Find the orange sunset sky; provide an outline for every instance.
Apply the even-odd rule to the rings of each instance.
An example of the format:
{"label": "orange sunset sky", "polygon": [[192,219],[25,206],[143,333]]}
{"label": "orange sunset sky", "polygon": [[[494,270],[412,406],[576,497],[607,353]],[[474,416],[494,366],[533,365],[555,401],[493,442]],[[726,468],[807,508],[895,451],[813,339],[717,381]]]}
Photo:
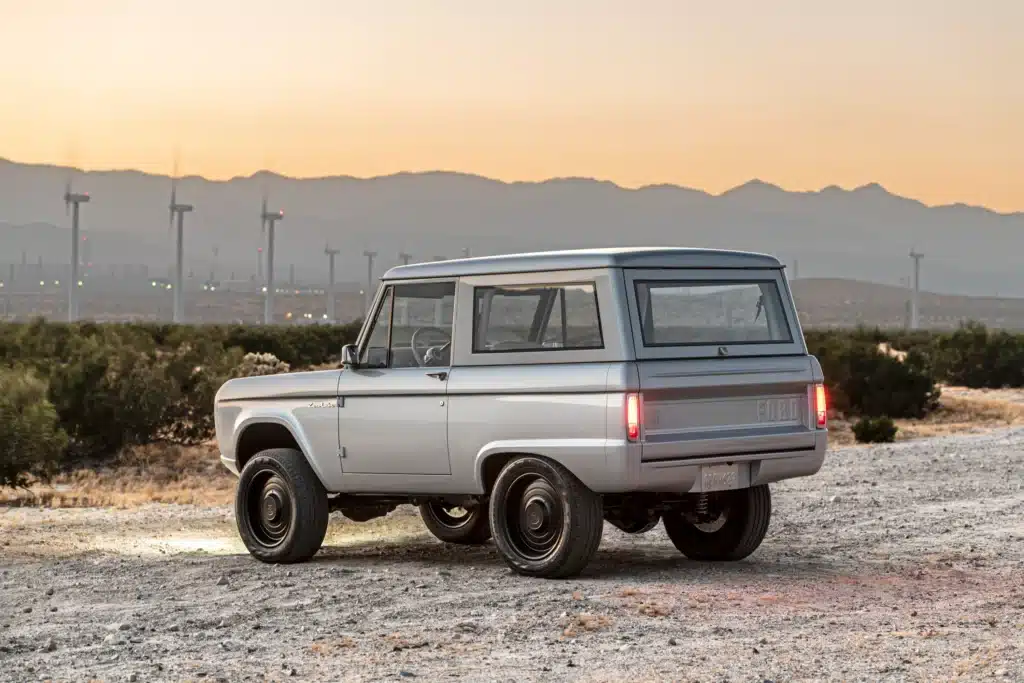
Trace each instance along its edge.
{"label": "orange sunset sky", "polygon": [[631,187],[672,182],[717,193],[755,177],[795,190],[880,182],[892,191],[933,203],[969,202],[1005,211],[1024,210],[1024,5],[1021,0],[805,0],[370,0],[174,0],[0,0],[0,157],[27,162],[73,163],[86,168],[135,168],[167,174],[178,146],[184,172],[222,179],[268,167],[287,175],[376,175],[405,170],[458,170],[508,180],[535,180],[558,176],[594,176]]}

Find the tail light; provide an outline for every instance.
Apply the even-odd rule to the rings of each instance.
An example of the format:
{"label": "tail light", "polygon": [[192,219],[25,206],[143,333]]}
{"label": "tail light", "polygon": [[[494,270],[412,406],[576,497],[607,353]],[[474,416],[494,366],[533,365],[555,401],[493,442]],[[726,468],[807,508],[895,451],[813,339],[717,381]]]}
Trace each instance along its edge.
{"label": "tail light", "polygon": [[815,387],[815,398],[814,402],[816,417],[816,426],[819,428],[825,428],[827,425],[827,401],[825,388],[823,384],[817,384]]}
{"label": "tail light", "polygon": [[626,397],[626,415],[627,437],[629,441],[639,441],[642,422],[641,417],[640,395],[637,393],[629,393]]}

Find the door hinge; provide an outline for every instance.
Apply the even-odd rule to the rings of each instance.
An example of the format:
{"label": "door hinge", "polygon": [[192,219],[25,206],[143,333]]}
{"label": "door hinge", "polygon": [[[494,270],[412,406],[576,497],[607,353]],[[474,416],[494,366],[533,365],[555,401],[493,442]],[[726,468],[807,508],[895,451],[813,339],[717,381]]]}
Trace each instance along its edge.
{"label": "door hinge", "polygon": [[346,450],[344,446],[342,446],[338,452],[338,456],[340,460],[346,458]]}

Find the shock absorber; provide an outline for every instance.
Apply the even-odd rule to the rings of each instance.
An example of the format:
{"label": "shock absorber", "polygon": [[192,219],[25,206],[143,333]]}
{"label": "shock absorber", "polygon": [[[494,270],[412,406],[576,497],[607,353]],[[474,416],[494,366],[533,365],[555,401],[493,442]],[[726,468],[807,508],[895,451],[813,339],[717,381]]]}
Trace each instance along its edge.
{"label": "shock absorber", "polygon": [[709,497],[707,493],[699,493],[697,499],[695,509],[696,516],[699,520],[705,518],[709,513]]}

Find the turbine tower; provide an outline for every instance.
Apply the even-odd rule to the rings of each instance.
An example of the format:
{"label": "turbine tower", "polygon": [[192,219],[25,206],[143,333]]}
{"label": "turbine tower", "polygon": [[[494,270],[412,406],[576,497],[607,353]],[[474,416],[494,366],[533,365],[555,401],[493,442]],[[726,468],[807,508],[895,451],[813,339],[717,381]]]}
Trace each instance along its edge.
{"label": "turbine tower", "polygon": [[218,262],[219,250],[219,246],[214,245],[212,249],[213,259],[209,279],[211,283],[216,281],[216,273]]}
{"label": "turbine tower", "polygon": [[919,253],[912,249],[909,255],[913,262],[913,289],[911,303],[911,329],[919,329],[919,304],[920,282],[920,262],[924,255],[923,253]]}
{"label": "turbine tower", "polygon": [[373,296],[372,292],[373,274],[373,262],[378,252],[368,250],[363,252],[363,254],[367,259],[368,263],[367,278],[367,285],[364,300],[364,316],[369,315],[371,298]]}
{"label": "turbine tower", "polygon": [[401,251],[398,255],[400,260],[401,260],[403,265],[409,265],[412,255]]}
{"label": "turbine tower", "polygon": [[328,317],[331,322],[336,321],[335,282],[335,258],[341,251],[337,249],[330,249],[329,244],[325,244],[324,253],[329,257],[329,281],[327,294],[328,300]]}
{"label": "turbine tower", "polygon": [[64,197],[66,212],[71,212],[72,222],[71,274],[68,284],[68,322],[75,322],[78,318],[78,300],[77,291],[79,279],[79,248],[80,242],[79,233],[80,204],[90,202],[89,193],[76,193],[72,191],[71,177],[69,176],[66,183]]}
{"label": "turbine tower", "polygon": [[284,218],[284,210],[273,212],[267,210],[267,197],[265,191],[262,199],[261,226],[261,233],[266,233],[267,239],[266,290],[264,314],[264,324],[269,325],[273,323],[274,301],[274,263],[275,241],[275,229],[276,223]]}
{"label": "turbine tower", "polygon": [[175,251],[176,255],[173,291],[173,323],[180,324],[184,322],[184,288],[183,265],[184,255],[183,246],[184,220],[185,214],[194,210],[192,205],[177,202],[176,190],[177,178],[177,160],[176,162],[172,182],[170,202],[168,206],[171,226],[176,222],[176,236]]}

